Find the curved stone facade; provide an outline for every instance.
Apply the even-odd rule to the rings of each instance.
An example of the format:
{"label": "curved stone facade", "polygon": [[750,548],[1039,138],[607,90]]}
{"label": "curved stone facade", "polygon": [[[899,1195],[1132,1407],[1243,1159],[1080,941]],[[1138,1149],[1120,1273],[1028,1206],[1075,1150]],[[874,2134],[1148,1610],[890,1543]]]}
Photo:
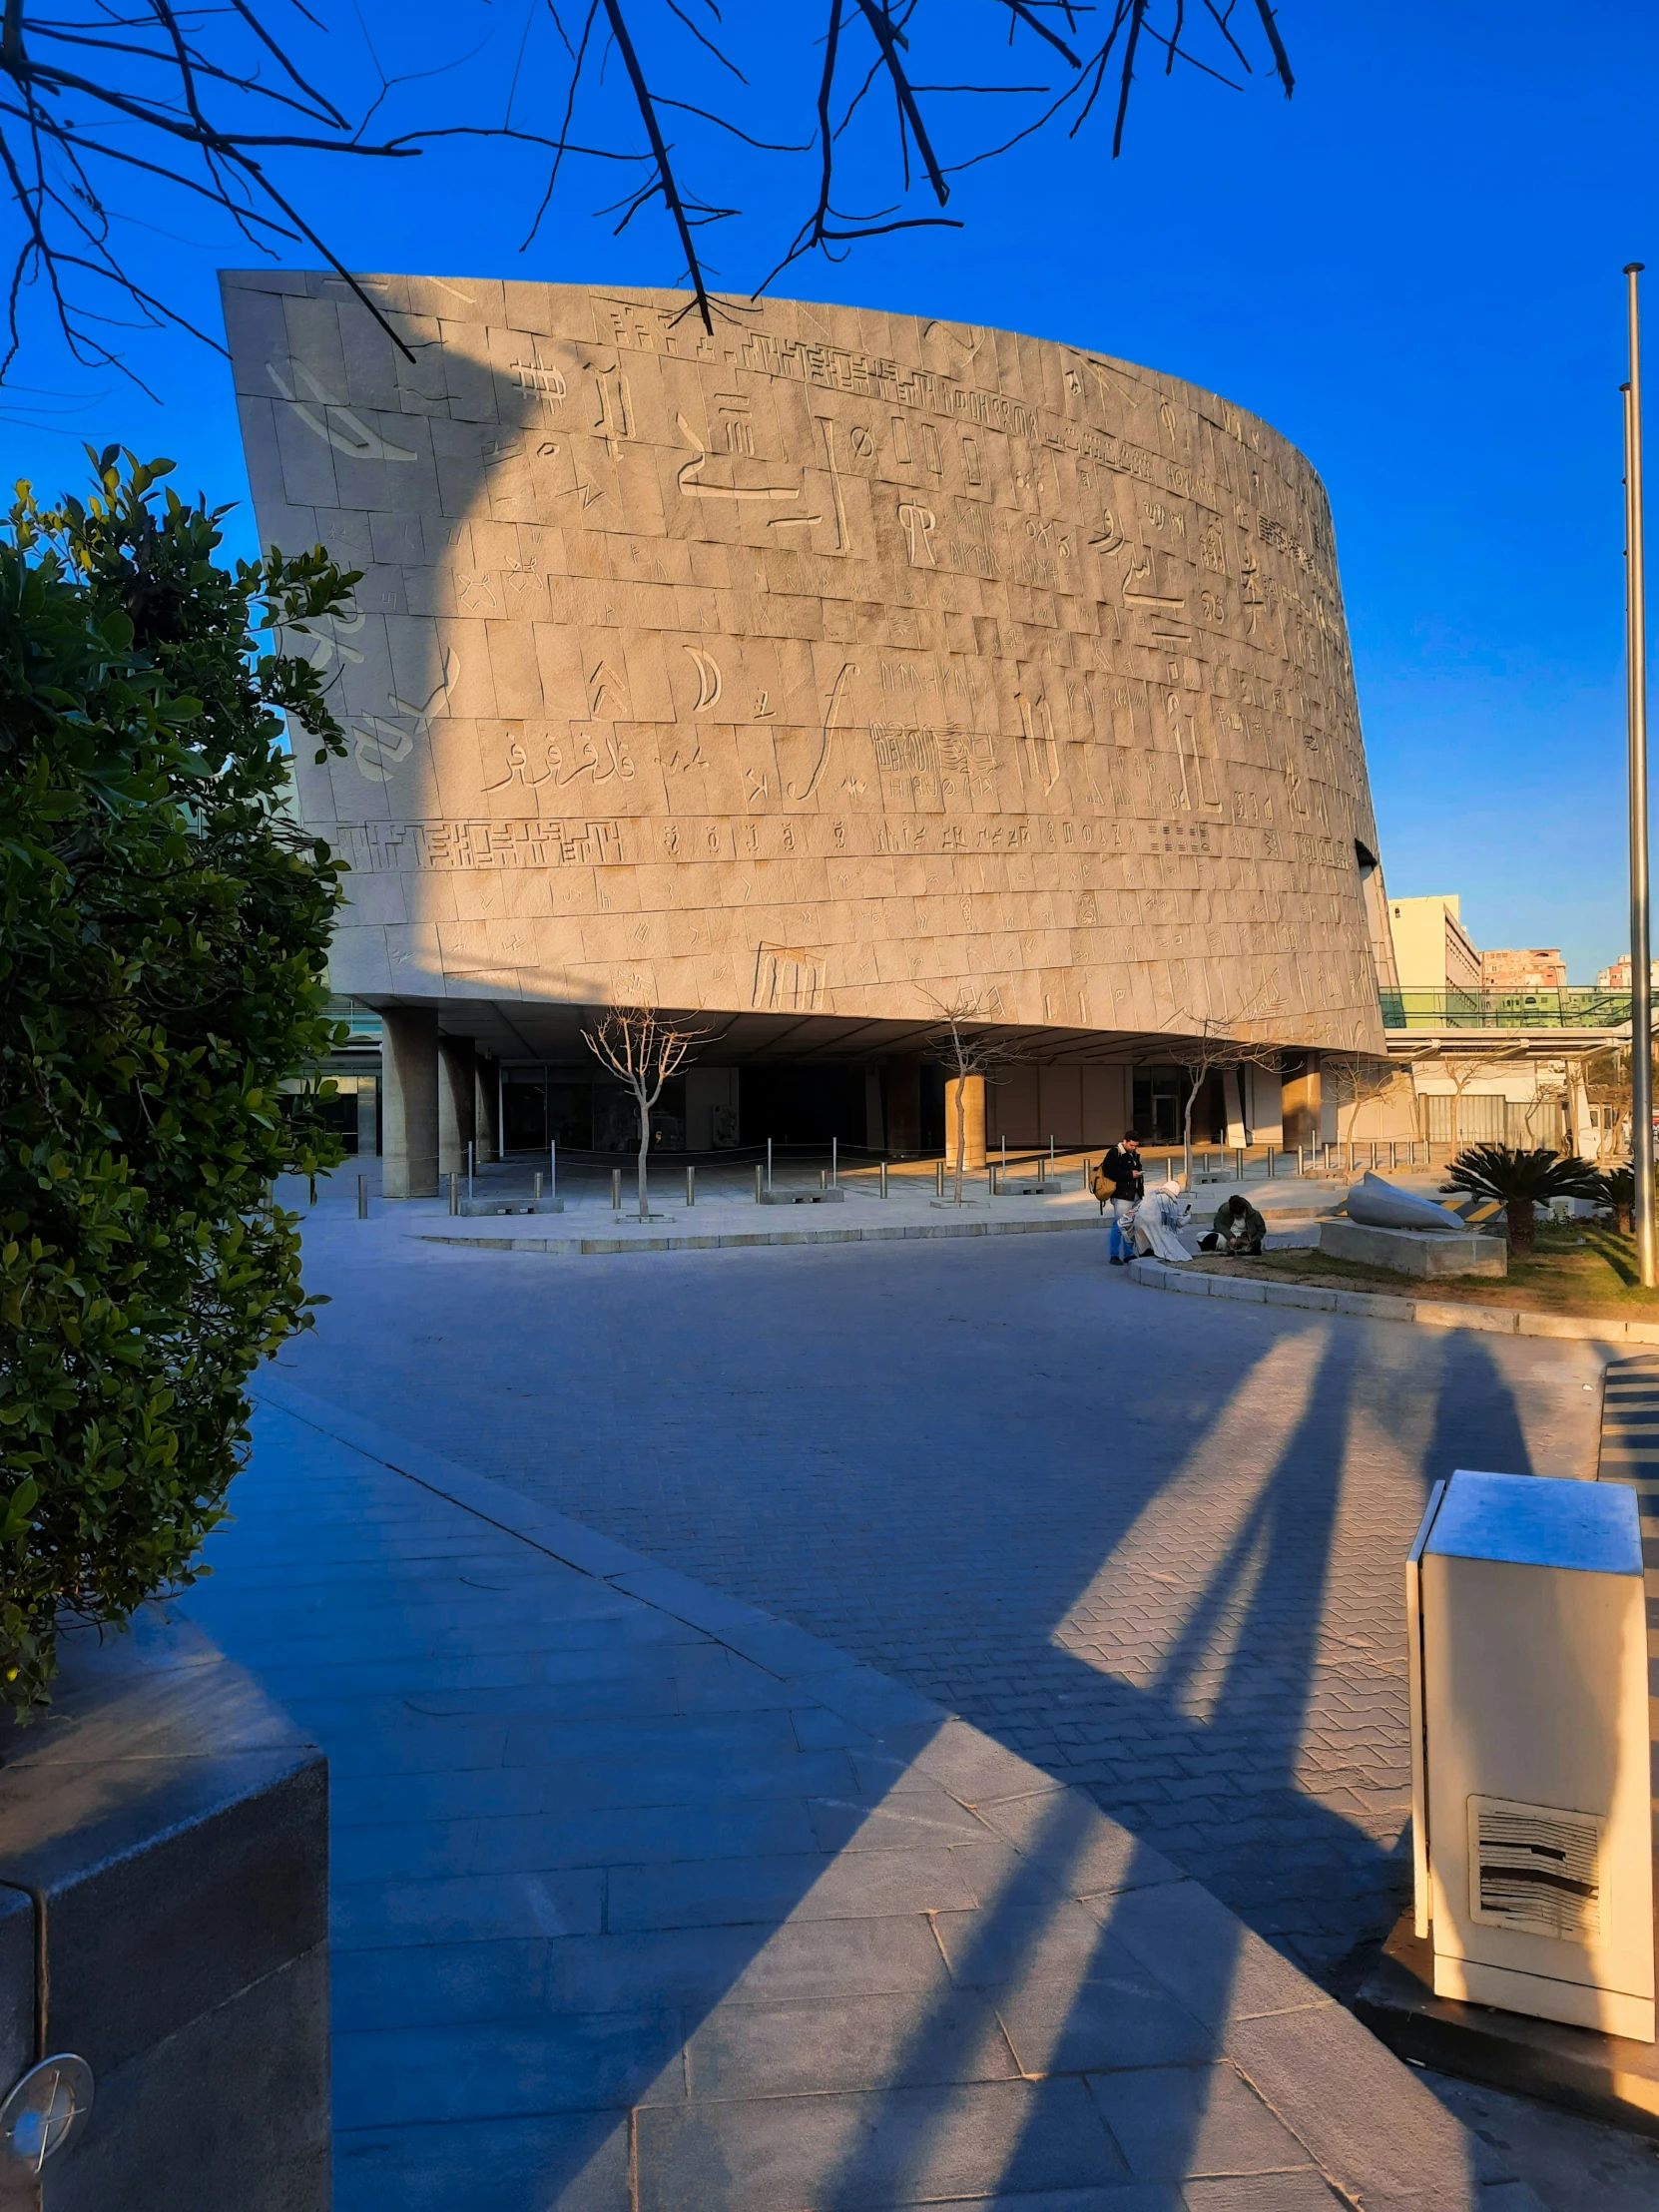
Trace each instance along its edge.
{"label": "curved stone facade", "polygon": [[351,858],[350,903],[336,942],[335,986],[371,1001],[459,1001],[549,1010],[641,996],[746,1022],[803,1021],[824,1040],[922,1023],[965,990],[992,1019],[1107,1047],[1207,1029],[1305,1047],[1382,1050],[1365,870],[1377,848],[1328,504],[1314,469],[1267,424],[1182,381],[1060,343],[904,315],[786,301],[730,303],[709,338],[680,295],[468,279],[364,278],[408,346],[402,354],[333,276],[238,272],[224,288],[261,537],[288,548],[319,541],[362,575],[355,613],[315,639],[351,737],[346,760],[298,771],[302,815]]}

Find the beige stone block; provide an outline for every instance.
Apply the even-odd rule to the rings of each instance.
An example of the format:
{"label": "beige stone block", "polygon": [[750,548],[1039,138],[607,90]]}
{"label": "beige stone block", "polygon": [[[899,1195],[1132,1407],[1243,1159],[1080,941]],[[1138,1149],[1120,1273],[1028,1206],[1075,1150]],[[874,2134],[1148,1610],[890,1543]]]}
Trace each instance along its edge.
{"label": "beige stone block", "polygon": [[1624,1336],[1624,1325],[1617,1321],[1602,1323],[1585,1317],[1559,1316],[1519,1312],[1517,1319],[1517,1333],[1524,1336],[1569,1340],[1601,1338],[1612,1339]]}
{"label": "beige stone block", "polygon": [[1414,1318],[1419,1325],[1442,1328],[1457,1328],[1495,1334],[1518,1334],[1518,1313],[1509,1310],[1419,1299],[1414,1302]]}

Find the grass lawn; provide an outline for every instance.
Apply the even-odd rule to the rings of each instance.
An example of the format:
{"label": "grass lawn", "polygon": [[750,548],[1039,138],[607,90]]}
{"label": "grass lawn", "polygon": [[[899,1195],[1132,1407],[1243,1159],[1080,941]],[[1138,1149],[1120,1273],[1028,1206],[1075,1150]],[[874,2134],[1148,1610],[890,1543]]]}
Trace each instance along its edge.
{"label": "grass lawn", "polygon": [[1633,1238],[1602,1224],[1581,1222],[1562,1228],[1538,1226],[1534,1254],[1524,1261],[1512,1258],[1506,1279],[1474,1277],[1425,1279],[1350,1262],[1313,1250],[1272,1250],[1258,1259],[1227,1259],[1202,1254],[1191,1264],[1205,1271],[1243,1275],[1276,1282],[1296,1282],[1550,1313],[1625,1318],[1659,1318],[1659,1291],[1644,1291],[1639,1284]]}

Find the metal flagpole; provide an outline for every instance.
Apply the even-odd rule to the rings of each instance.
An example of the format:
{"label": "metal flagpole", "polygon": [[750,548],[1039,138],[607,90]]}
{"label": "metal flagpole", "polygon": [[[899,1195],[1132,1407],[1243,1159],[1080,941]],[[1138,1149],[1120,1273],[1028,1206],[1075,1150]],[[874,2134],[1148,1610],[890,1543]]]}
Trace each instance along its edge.
{"label": "metal flagpole", "polygon": [[1645,265],[1626,266],[1629,342],[1629,380],[1624,389],[1626,470],[1627,568],[1627,670],[1628,692],[1632,1017],[1632,1163],[1634,1190],[1633,1222],[1641,1282],[1645,1288],[1659,1286],[1659,1240],[1656,1236],[1653,1123],[1652,1024],[1646,693],[1645,607],[1638,276]]}

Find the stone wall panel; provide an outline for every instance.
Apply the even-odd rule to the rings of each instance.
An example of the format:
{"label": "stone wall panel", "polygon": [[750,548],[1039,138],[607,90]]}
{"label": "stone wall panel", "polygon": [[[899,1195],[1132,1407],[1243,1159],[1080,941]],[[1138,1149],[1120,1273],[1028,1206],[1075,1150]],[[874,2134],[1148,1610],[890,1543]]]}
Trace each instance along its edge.
{"label": "stone wall panel", "polygon": [[1278,433],[1226,400],[1147,369],[1023,335],[873,311],[782,301],[722,309],[711,337],[673,294],[443,277],[365,277],[409,356],[331,275],[229,273],[226,312],[262,536],[290,548],[317,538],[363,575],[355,608],[307,640],[350,734],[347,760],[318,768],[297,748],[302,814],[351,860],[353,905],[336,941],[335,984],[369,997],[604,999],[650,983],[713,1013],[821,1014],[913,1023],[965,989],[997,1020],[1072,1033],[1222,1028],[1295,1046],[1382,1047],[1355,839],[1377,848],[1329,509],[1315,471]]}

